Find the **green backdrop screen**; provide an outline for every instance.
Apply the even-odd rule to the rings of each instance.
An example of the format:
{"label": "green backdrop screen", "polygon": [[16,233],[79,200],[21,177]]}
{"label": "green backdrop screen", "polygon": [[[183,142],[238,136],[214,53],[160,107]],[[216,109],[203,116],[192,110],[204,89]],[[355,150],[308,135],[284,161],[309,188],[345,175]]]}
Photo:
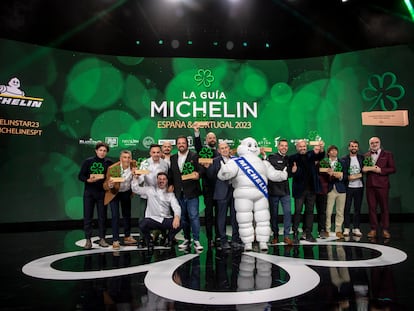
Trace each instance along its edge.
{"label": "green backdrop screen", "polygon": [[[0,73],[0,170],[2,180],[0,190],[1,222],[6,223],[34,221],[81,219],[83,186],[77,177],[82,161],[93,154],[96,141],[106,141],[112,146],[108,156],[116,160],[123,149],[132,150],[134,158],[148,157],[148,145],[166,140],[173,140],[179,135],[193,136],[192,123],[196,121],[209,121],[210,128],[201,130],[203,137],[207,131],[214,131],[218,137],[237,147],[240,139],[251,136],[262,146],[274,148],[278,138],[289,139],[289,153],[295,153],[294,140],[302,138],[310,138],[318,133],[327,144],[338,145],[341,156],[346,154],[348,141],[355,138],[359,141],[361,152],[366,152],[370,136],[380,136],[384,149],[392,150],[395,157],[398,172],[391,177],[391,213],[414,213],[411,201],[414,162],[411,125],[403,127],[362,125],[361,112],[373,110],[409,110],[414,97],[414,52],[409,46],[390,47],[315,58],[283,60],[254,60],[122,57],[86,54],[36,46],[0,39],[0,55],[2,62]],[[140,213],[134,208],[133,216]]]}

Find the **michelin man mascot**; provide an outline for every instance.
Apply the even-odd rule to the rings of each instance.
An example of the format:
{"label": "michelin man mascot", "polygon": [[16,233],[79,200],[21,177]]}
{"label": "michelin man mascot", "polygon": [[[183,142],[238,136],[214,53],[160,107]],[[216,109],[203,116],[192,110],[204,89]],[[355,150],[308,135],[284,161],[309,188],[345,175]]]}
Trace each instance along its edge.
{"label": "michelin man mascot", "polygon": [[[260,150],[255,139],[250,137],[243,139],[237,149],[239,157],[230,159],[226,164],[223,161],[217,176],[220,180],[230,180],[234,188],[234,202],[240,237],[245,245],[245,251],[251,251],[254,240],[258,241],[260,250],[266,251],[268,248],[267,243],[271,234],[270,217],[267,189],[267,180],[280,181],[287,179],[287,170],[282,171],[274,169],[272,165],[266,160],[262,160],[259,156]],[[254,220],[255,226],[253,224]]]}

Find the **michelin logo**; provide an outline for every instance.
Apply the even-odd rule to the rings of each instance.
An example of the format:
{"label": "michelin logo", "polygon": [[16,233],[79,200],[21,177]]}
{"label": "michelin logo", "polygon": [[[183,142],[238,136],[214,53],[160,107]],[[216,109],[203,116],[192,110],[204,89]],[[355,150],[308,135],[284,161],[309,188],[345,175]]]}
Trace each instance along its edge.
{"label": "michelin logo", "polygon": [[0,104],[5,105],[22,106],[34,108],[40,108],[42,104],[44,99],[42,98],[26,97],[24,91],[20,89],[21,84],[19,79],[16,77],[14,77],[9,80],[8,85],[0,85]]}

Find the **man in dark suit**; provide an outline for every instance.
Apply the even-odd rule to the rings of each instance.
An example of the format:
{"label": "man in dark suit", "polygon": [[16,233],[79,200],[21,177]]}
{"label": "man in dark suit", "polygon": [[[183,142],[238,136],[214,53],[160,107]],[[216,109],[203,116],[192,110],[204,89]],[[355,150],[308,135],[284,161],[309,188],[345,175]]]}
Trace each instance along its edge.
{"label": "man in dark suit", "polygon": [[381,212],[381,219],[382,233],[383,237],[387,239],[391,237],[389,230],[389,187],[390,189],[389,175],[396,172],[395,164],[393,154],[389,151],[381,149],[381,140],[377,137],[373,137],[369,139],[369,145],[370,151],[363,156],[367,157],[371,157],[375,166],[372,168],[365,166],[362,171],[367,173],[366,182],[366,194],[369,211],[369,215],[371,230],[367,235],[370,238],[376,238],[378,228],[377,209],[378,204]]}
{"label": "man in dark suit", "polygon": [[315,163],[325,157],[324,146],[324,142],[320,141],[319,145],[314,146],[314,150],[307,151],[307,144],[305,140],[300,140],[296,142],[296,147],[297,153],[289,157],[289,167],[291,167],[292,175],[292,193],[294,200],[295,210],[293,220],[293,234],[294,242],[298,244],[298,229],[303,205],[305,205],[304,236],[302,237],[311,242],[316,242],[315,238],[312,236],[313,214],[314,206],[316,198],[316,193],[320,191],[320,185]]}
{"label": "man in dark suit", "polygon": [[[218,211],[217,203],[214,199],[215,179],[211,179],[205,174],[201,175],[202,181],[202,194],[204,199],[205,211],[204,209],[205,221],[206,233],[209,247],[214,245],[213,238],[213,232],[217,222],[216,219]],[[203,146],[201,139],[199,127],[198,122],[195,122],[193,126],[194,130],[194,145],[195,149],[198,154],[202,151],[203,147],[210,148],[213,159],[214,158],[220,155],[216,149],[217,140],[216,135],[212,132],[207,133],[205,141],[206,141],[206,146]],[[217,240],[217,232],[215,232],[216,238]],[[209,165],[205,165],[206,167]]]}
{"label": "man in dark suit", "polygon": [[207,176],[210,180],[214,180],[215,184],[213,198],[217,203],[218,210],[216,216],[217,234],[220,239],[220,248],[225,250],[231,248],[227,240],[226,231],[226,222],[228,207],[230,207],[230,215],[232,230],[232,247],[237,248],[243,246],[239,235],[235,209],[234,207],[233,188],[229,181],[223,181],[217,178],[217,174],[221,167],[221,162],[227,163],[230,158],[230,148],[226,142],[221,142],[218,147],[219,156],[214,158],[213,162],[207,169]]}
{"label": "man in dark suit", "polygon": [[352,202],[354,206],[353,221],[353,226],[352,233],[354,237],[361,237],[362,233],[360,230],[360,214],[363,197],[364,187],[362,172],[364,156],[358,153],[359,149],[359,142],[355,140],[351,140],[348,146],[349,154],[342,158],[345,165],[344,171],[349,173],[346,185],[346,197],[344,215],[344,228],[343,235],[346,237],[350,235],[351,215],[350,217]]}
{"label": "man in dark suit", "polygon": [[186,249],[190,246],[190,232],[192,232],[194,243],[194,248],[198,251],[202,251],[203,247],[199,241],[200,224],[199,215],[199,197],[201,194],[201,189],[199,181],[200,175],[200,170],[197,153],[188,150],[188,139],[184,136],[179,136],[176,141],[178,153],[171,156],[170,161],[169,178],[170,184],[174,185],[174,193],[181,207],[181,227],[183,228],[185,241],[179,245],[179,248]]}

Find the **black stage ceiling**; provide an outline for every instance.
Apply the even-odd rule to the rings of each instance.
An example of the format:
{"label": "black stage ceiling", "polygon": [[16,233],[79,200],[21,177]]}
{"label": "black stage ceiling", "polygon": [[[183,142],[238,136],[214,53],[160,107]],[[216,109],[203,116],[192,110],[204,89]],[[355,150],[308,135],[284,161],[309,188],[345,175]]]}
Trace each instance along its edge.
{"label": "black stage ceiling", "polygon": [[118,55],[166,57],[198,57],[260,59],[277,59],[310,57],[392,45],[414,43],[414,25],[407,4],[409,0],[264,0],[95,0],[83,1],[39,0],[11,0],[3,4],[0,13],[0,37],[25,42],[90,53]]}

